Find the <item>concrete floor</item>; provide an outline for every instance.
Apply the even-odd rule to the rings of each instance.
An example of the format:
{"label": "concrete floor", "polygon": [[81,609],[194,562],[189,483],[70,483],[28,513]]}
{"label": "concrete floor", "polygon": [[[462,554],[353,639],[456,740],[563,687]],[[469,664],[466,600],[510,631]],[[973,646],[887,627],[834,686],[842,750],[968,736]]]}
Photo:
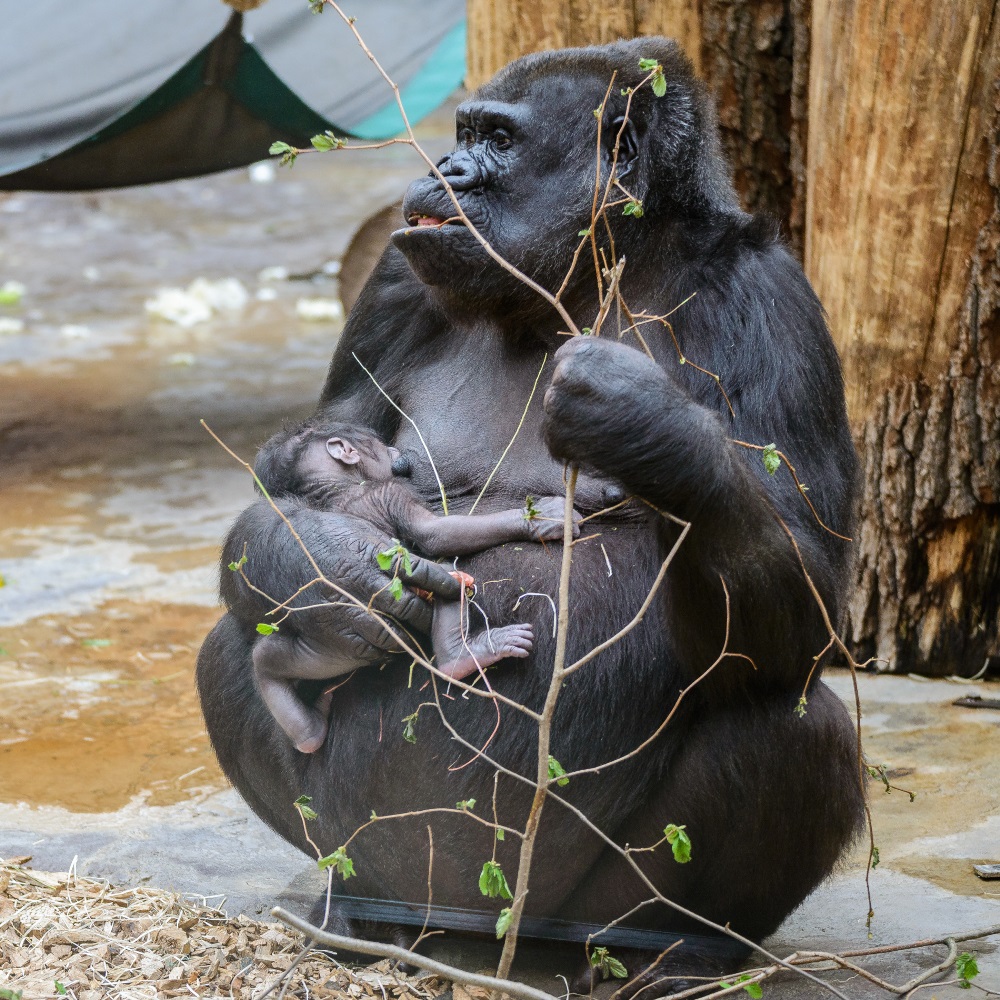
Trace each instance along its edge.
{"label": "concrete floor", "polygon": [[[28,288],[20,307],[0,309],[0,318],[23,320],[23,330],[0,336],[0,642],[0,858],[31,854],[37,867],[63,871],[76,857],[81,872],[228,899],[227,907],[260,915],[278,900],[294,904],[312,892],[312,867],[260,824],[226,785],[212,758],[193,691],[192,670],[198,644],[216,618],[216,548],[234,514],[252,497],[249,480],[199,427],[200,417],[246,458],[284,420],[310,411],[338,332],[337,322],[305,322],[296,316],[297,299],[336,296],[335,280],[259,281],[260,269],[282,265],[293,274],[313,272],[342,252],[353,229],[370,211],[392,200],[423,167],[409,150],[391,149],[376,153],[307,158],[269,183],[252,182],[247,171],[169,185],[94,194],[0,196],[0,282],[17,279]],[[872,804],[881,863],[871,880],[876,914],[869,938],[861,852],[792,916],[768,945],[780,953],[803,947],[831,950],[913,940],[1000,924],[1000,883],[979,881],[971,863],[1000,860],[1000,712],[952,707],[954,698],[973,692],[1000,698],[1000,683],[962,684],[867,676],[861,679],[867,753],[918,798],[873,789]],[[186,329],[149,318],[142,305],[161,285],[185,286],[198,276],[239,278],[251,294],[244,310]],[[1000,992],[1000,938],[976,943],[983,985]],[[554,951],[533,954],[524,972],[553,992]],[[766,986],[767,997],[820,997],[817,989],[796,980]],[[903,982],[917,968],[910,956],[880,960],[879,971]],[[424,127],[432,150],[448,145],[449,117],[439,114]],[[838,978],[851,997],[883,995],[847,974]],[[947,986],[924,990],[918,997],[976,996]],[[852,703],[849,678],[835,673],[830,682]],[[489,956],[466,948],[463,960],[485,964]]]}

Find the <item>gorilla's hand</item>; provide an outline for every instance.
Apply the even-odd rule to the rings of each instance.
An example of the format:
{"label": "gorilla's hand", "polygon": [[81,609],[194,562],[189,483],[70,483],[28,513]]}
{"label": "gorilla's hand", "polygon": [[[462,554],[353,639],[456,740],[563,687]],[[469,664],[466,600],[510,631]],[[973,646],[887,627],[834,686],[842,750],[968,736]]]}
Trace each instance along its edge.
{"label": "gorilla's hand", "polygon": [[[335,591],[330,591],[328,599],[334,602],[341,601],[345,638],[352,637],[381,649],[394,648],[394,643],[367,607],[396,619],[413,629],[430,633],[433,609],[412,588],[417,588],[450,600],[458,600],[461,587],[444,566],[414,554],[409,559],[411,572],[407,573],[402,559],[396,557],[393,567],[386,573],[378,565],[378,554],[392,550],[393,540],[375,535],[370,525],[359,531],[357,520],[334,513],[322,512],[331,558],[318,560],[330,580],[365,604],[365,609],[349,604]],[[398,600],[391,594],[390,587],[396,572],[404,584]]]}
{"label": "gorilla's hand", "polygon": [[[296,632],[316,643],[337,667],[331,674],[371,662],[378,652],[396,649],[396,644],[381,625],[379,614],[395,619],[413,630],[430,633],[433,609],[410,588],[425,590],[452,601],[458,598],[461,588],[444,567],[413,554],[410,575],[401,563],[386,573],[379,568],[378,554],[391,548],[393,542],[367,522],[336,511],[325,511],[283,499],[276,501],[280,514],[262,499],[245,509],[229,534],[223,552],[223,564],[239,562],[245,550],[248,556],[243,573],[222,572],[222,593],[228,607],[248,626],[265,621],[274,604],[261,597],[261,592],[284,601],[317,575],[303,548],[307,550],[326,579],[362,603],[360,607],[329,586],[315,585],[292,603],[304,606],[291,617]],[[396,568],[404,586],[397,601],[389,590]],[[291,534],[282,514],[301,539],[301,546]],[[330,603],[317,603],[320,596]]]}
{"label": "gorilla's hand", "polygon": [[545,419],[542,429],[552,456],[602,472],[609,471],[619,464],[618,457],[638,439],[649,439],[649,418],[661,413],[680,392],[663,370],[643,353],[617,342],[586,336],[569,339],[555,354],[556,365],[551,383],[544,396]]}
{"label": "gorilla's hand", "polygon": [[626,490],[688,521],[721,494],[734,498],[740,488],[725,431],[717,415],[692,399],[674,378],[643,353],[617,342],[589,337],[575,337],[559,349],[551,385],[545,393],[543,434],[553,456],[622,483]]}
{"label": "gorilla's hand", "polygon": [[[528,528],[531,539],[539,541],[561,540],[564,536],[564,525],[566,498],[552,496],[532,501],[531,507],[525,513],[531,515],[528,519]],[[572,535],[575,539],[580,533],[579,525],[583,517],[575,508],[572,512],[573,527]]]}

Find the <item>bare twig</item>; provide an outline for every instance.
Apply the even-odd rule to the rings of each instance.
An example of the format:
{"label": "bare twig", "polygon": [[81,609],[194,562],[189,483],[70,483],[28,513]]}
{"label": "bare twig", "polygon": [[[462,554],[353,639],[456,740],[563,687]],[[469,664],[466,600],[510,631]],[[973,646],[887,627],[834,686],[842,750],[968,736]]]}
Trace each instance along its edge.
{"label": "bare twig", "polygon": [[316,928],[307,921],[279,907],[271,909],[271,915],[283,923],[298,930],[323,945],[394,960],[407,964],[413,964],[455,983],[493,990],[499,990],[521,1000],[557,1000],[552,995],[517,982],[469,972],[388,943],[373,942],[335,934]]}

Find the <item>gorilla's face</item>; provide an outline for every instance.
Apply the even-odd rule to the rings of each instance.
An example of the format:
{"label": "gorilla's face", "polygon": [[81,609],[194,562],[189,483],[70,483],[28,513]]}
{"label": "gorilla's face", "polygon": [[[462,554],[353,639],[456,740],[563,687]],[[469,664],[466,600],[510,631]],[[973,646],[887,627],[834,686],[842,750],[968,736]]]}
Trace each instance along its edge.
{"label": "gorilla's face", "polygon": [[[593,113],[606,87],[595,80],[553,75],[532,81],[512,100],[493,99],[488,88],[456,110],[457,148],[438,165],[472,224],[500,255],[546,287],[557,288],[565,274],[582,229],[589,226],[595,177],[597,123]],[[523,297],[525,288],[504,274],[457,215],[452,199],[433,174],[410,184],[402,207],[407,225],[391,237],[422,281],[485,304]]]}

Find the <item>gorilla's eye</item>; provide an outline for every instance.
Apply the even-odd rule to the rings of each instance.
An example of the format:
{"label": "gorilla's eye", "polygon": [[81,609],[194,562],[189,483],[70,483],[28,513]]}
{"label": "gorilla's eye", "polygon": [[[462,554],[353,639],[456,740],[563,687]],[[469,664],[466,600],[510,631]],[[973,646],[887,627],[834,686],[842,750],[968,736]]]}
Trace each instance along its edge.
{"label": "gorilla's eye", "polygon": [[496,150],[503,151],[509,150],[513,145],[512,140],[509,134],[502,130],[498,130],[493,134],[492,141]]}
{"label": "gorilla's eye", "polygon": [[475,141],[475,134],[473,130],[467,127],[464,127],[458,130],[457,137],[458,144],[467,147],[474,145]]}

